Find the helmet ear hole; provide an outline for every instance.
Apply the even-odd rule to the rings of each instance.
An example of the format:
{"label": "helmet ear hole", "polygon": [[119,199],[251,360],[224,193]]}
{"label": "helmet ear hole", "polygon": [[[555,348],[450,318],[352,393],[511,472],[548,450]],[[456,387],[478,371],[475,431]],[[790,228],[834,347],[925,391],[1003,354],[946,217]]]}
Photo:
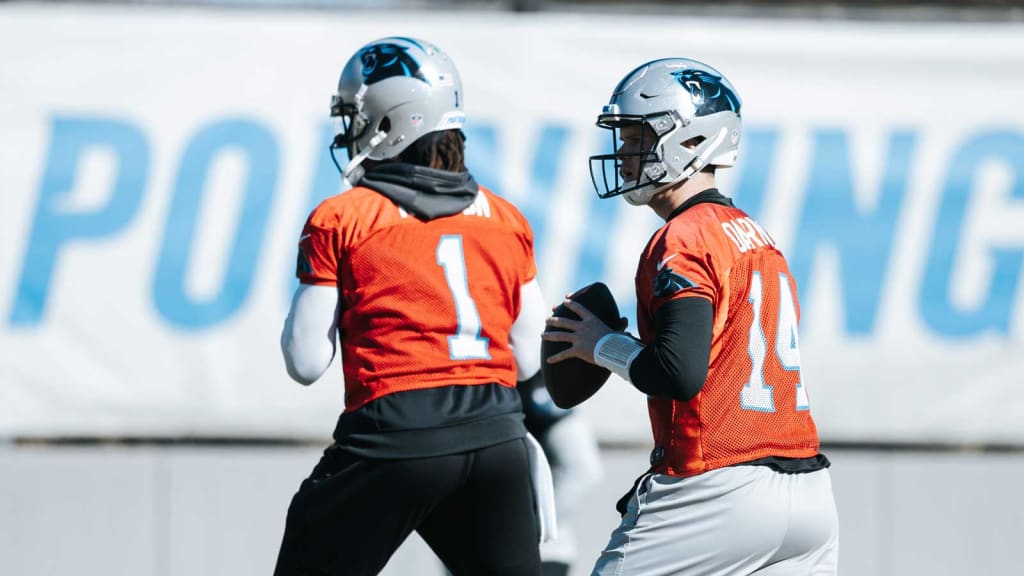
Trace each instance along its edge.
{"label": "helmet ear hole", "polygon": [[696,136],[681,143],[684,148],[691,149],[695,148],[707,139],[703,136]]}
{"label": "helmet ear hole", "polygon": [[389,117],[384,116],[378,125],[378,131],[383,132],[390,132],[391,128],[391,122]]}

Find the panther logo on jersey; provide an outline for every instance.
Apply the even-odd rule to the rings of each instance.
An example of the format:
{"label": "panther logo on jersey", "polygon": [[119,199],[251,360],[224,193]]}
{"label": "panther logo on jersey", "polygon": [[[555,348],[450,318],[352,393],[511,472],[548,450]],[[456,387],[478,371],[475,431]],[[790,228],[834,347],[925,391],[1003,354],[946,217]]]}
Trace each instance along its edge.
{"label": "panther logo on jersey", "polygon": [[738,96],[730,89],[721,83],[723,78],[702,70],[687,69],[670,73],[689,92],[692,102],[695,107],[695,116],[699,117],[727,110],[740,114],[740,102]]}
{"label": "panther logo on jersey", "polygon": [[296,265],[296,276],[299,277],[313,273],[312,265],[308,256],[302,248],[300,247],[298,251]]}
{"label": "panther logo on jersey", "polygon": [[407,48],[394,44],[376,44],[363,50],[359,55],[363,66],[364,83],[369,85],[391,77],[400,76],[416,78],[429,84],[428,78],[421,72],[419,63],[407,52]]}
{"label": "panther logo on jersey", "polygon": [[679,274],[668,267],[664,267],[655,277],[653,291],[656,297],[670,296],[683,290],[696,287],[696,284],[687,278]]}

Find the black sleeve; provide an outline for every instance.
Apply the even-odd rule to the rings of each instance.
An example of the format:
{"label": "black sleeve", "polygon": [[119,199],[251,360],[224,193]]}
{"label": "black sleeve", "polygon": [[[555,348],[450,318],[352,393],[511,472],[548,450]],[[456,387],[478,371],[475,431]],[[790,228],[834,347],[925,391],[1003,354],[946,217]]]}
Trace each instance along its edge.
{"label": "black sleeve", "polygon": [[713,324],[713,311],[711,303],[703,297],[688,297],[671,300],[659,308],[654,316],[656,341],[641,351],[631,364],[629,372],[632,383],[639,390],[651,396],[671,398],[682,401],[689,401],[701,391],[707,376],[711,345]]}

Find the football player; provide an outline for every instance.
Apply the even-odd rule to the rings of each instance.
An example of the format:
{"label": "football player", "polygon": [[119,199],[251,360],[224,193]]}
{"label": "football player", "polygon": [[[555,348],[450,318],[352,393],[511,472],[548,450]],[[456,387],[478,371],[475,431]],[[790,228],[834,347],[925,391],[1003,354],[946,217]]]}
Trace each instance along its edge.
{"label": "football player", "polygon": [[[338,126],[333,148],[346,148],[349,160],[341,172],[354,188],[321,203],[309,216],[299,241],[297,274],[300,281],[280,340],[289,375],[304,385],[317,380],[332,362],[339,333],[345,387],[344,404],[331,445],[291,501],[275,574],[377,574],[412,530],[418,532],[454,575],[540,575],[539,539],[552,528],[550,478],[542,452],[525,430],[516,381],[530,379],[539,368],[540,335],[547,309],[537,282],[531,228],[516,207],[478,184],[464,166],[463,95],[459,74],[450,58],[433,44],[418,39],[391,37],[372,42],[353,55],[342,72],[330,111]],[[541,479],[531,488],[531,471]]]}
{"label": "football player", "polygon": [[649,467],[619,503],[622,520],[597,561],[593,574],[711,576],[837,574],[838,524],[827,459],[819,450],[819,441],[800,367],[797,289],[784,257],[769,233],[716,188],[715,171],[735,164],[740,136],[740,99],[730,82],[712,67],[690,59],[670,58],[645,63],[621,79],[596,123],[611,132],[617,151],[591,157],[591,173],[600,198],[622,196],[632,205],[647,205],[666,222],[649,241],[640,258],[635,280],[639,339],[608,327],[577,302],[564,302],[580,319],[549,317],[545,340],[570,343],[570,348],[547,359],[550,363],[574,357],[608,368],[647,395],[654,444]]}

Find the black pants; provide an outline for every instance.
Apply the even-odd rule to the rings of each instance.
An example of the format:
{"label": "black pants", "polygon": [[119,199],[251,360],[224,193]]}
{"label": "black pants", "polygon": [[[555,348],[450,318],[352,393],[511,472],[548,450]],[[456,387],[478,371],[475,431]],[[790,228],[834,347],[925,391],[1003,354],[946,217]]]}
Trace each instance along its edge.
{"label": "black pants", "polygon": [[415,529],[454,575],[541,576],[538,545],[539,535],[530,480],[527,448],[522,438],[465,453],[427,458],[391,460],[367,459],[353,456],[337,448],[329,448],[309,478],[304,481],[291,503],[274,576],[373,575],[380,572],[394,552]]}

